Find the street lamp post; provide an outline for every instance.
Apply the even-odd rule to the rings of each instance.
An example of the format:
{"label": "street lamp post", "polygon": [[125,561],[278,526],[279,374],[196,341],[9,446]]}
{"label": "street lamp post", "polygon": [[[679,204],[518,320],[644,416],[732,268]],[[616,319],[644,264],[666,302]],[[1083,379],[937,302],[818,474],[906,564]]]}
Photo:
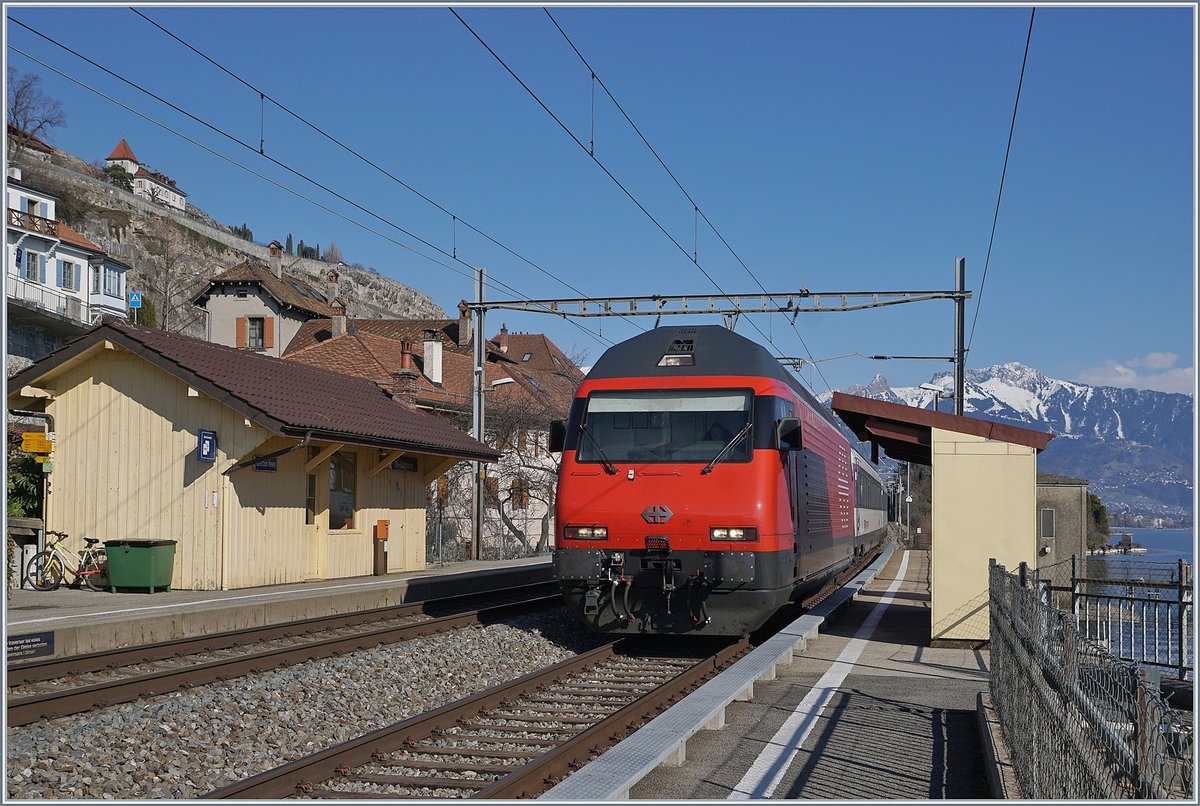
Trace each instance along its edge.
{"label": "street lamp post", "polygon": [[922,383],[918,387],[923,390],[932,392],[935,396],[934,411],[939,411],[940,399],[943,395],[953,399],[953,394],[948,394],[940,387],[934,384],[926,383]]}

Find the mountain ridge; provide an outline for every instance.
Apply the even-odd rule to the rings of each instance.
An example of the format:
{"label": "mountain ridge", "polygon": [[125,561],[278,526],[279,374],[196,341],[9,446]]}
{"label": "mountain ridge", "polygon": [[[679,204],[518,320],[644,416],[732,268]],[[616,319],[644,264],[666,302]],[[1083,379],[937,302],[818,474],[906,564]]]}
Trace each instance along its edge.
{"label": "mountain ridge", "polygon": [[[1193,400],[1191,395],[1093,385],[1055,378],[1019,362],[1008,362],[964,372],[964,414],[1051,432],[1056,436],[1039,457],[1039,471],[1088,479],[1092,491],[1101,496],[1116,521],[1156,520],[1175,523],[1192,522],[1193,461]],[[845,393],[921,408],[932,408],[937,397],[940,411],[952,411],[953,373],[936,373],[928,383],[944,390],[941,394],[919,387],[892,387],[883,374],[877,374],[868,384],[851,385]],[[818,397],[828,404],[830,393]]]}

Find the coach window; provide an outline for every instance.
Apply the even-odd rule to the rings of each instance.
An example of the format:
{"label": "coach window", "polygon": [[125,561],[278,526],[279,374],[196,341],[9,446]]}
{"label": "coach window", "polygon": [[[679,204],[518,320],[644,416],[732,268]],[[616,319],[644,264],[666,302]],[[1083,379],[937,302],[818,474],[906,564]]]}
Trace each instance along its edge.
{"label": "coach window", "polygon": [[329,510],[329,529],[353,529],[356,504],[356,453],[341,451],[334,454],[330,461],[329,489],[330,493]]}

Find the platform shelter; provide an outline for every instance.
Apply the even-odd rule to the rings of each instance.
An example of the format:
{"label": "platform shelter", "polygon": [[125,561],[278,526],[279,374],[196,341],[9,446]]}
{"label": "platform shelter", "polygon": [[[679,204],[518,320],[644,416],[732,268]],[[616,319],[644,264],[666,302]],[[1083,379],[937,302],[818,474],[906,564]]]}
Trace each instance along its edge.
{"label": "platform shelter", "polygon": [[932,466],[931,645],[983,644],[989,637],[988,606],[988,564],[990,558],[1011,569],[1023,562],[1035,568],[1038,560],[1037,511],[1037,457],[1054,435],[1004,423],[917,408],[835,392],[830,405],[861,441],[870,441],[875,462],[880,448],[893,460]]}

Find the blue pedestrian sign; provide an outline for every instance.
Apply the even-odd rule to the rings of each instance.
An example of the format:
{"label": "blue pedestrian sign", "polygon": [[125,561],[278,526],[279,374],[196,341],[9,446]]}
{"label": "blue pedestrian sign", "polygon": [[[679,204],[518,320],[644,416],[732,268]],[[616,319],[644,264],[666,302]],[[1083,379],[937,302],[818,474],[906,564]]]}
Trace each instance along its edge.
{"label": "blue pedestrian sign", "polygon": [[200,461],[215,462],[217,454],[217,436],[214,430],[198,429],[197,434],[198,443],[197,450],[197,459]]}
{"label": "blue pedestrian sign", "polygon": [[129,309],[139,309],[142,305],[142,296],[140,292],[133,291],[129,293]]}

